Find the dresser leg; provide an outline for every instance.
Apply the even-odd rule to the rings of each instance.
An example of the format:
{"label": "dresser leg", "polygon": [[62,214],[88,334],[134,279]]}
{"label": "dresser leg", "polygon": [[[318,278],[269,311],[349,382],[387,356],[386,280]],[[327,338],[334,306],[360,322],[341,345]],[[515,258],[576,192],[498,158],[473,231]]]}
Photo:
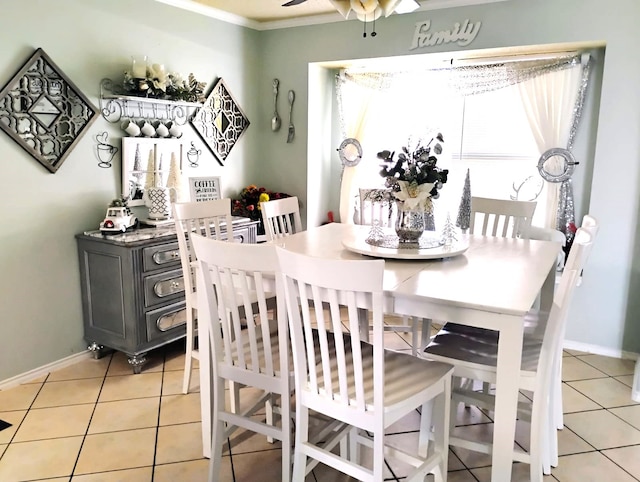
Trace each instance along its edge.
{"label": "dresser leg", "polygon": [[142,353],[137,355],[132,355],[128,357],[128,362],[133,368],[133,374],[141,374],[142,366],[147,362],[146,353]]}
{"label": "dresser leg", "polygon": [[102,358],[104,354],[104,346],[100,345],[95,342],[91,342],[91,343],[87,348],[91,353],[92,351],[92,357],[97,360],[98,359]]}

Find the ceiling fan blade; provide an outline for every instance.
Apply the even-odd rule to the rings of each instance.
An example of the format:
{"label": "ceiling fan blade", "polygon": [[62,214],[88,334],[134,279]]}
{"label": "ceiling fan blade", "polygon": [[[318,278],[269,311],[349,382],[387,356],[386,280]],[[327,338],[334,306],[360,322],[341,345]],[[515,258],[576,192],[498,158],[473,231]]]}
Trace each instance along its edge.
{"label": "ceiling fan blade", "polygon": [[283,7],[294,6],[305,2],[308,0],[291,0],[282,5]]}

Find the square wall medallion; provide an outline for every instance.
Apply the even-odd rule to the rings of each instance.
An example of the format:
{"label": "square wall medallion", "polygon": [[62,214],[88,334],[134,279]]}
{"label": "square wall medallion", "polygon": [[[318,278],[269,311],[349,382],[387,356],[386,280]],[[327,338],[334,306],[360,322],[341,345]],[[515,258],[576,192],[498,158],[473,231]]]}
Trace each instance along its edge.
{"label": "square wall medallion", "polygon": [[72,82],[56,65],[40,47],[0,92],[0,127],[25,150],[52,173],[56,172],[89,125],[97,119],[97,110]]}
{"label": "square wall medallion", "polygon": [[250,123],[222,79],[219,79],[204,104],[193,116],[191,123],[196,131],[207,145],[219,162],[223,166],[231,150],[248,127]]}

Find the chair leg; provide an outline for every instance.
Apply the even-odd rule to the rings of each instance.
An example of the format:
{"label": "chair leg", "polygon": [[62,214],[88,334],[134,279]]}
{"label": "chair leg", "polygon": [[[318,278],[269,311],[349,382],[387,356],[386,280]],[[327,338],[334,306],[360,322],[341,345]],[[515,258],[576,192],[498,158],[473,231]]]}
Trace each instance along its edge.
{"label": "chair leg", "polygon": [[306,463],[307,458],[302,449],[303,445],[308,442],[309,430],[309,408],[302,406],[296,408],[296,420],[295,445],[292,480],[295,481],[302,481],[305,479]]}
{"label": "chair leg", "polygon": [[431,437],[432,429],[433,408],[434,401],[431,400],[422,405],[421,409],[420,426],[418,448],[418,455],[423,458],[427,457],[429,442]]}
{"label": "chair leg", "polygon": [[183,379],[183,385],[182,390],[183,394],[187,394],[189,390],[191,378],[194,343],[195,334],[194,325],[194,310],[189,306],[187,306],[186,336],[185,365]]}
{"label": "chair leg", "polygon": [[208,482],[218,482],[220,478],[219,472],[221,464],[222,451],[225,441],[225,423],[220,420],[219,411],[224,409],[225,404],[224,395],[224,381],[219,379],[214,382],[213,391],[212,429],[211,454],[209,465],[209,473]]}
{"label": "chair leg", "polygon": [[281,398],[281,417],[282,439],[282,482],[288,482],[291,480],[292,466],[292,455],[291,430],[292,426],[291,419],[291,399],[285,392]]}

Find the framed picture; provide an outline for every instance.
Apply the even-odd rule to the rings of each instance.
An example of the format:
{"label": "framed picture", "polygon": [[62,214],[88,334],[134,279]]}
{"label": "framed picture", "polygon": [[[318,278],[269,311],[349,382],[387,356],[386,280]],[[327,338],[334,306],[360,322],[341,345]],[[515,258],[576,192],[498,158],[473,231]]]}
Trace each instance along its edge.
{"label": "framed picture", "polygon": [[173,187],[176,191],[175,195],[177,199],[182,199],[181,193],[183,189],[182,173],[188,147],[186,142],[175,139],[153,138],[123,137],[122,142],[122,198],[129,198],[128,206],[139,206],[144,205],[143,195],[147,187]]}
{"label": "framed picture", "polygon": [[250,123],[222,79],[219,79],[212,90],[204,104],[193,116],[191,123],[196,131],[217,159],[220,164],[224,164],[231,150],[246,130]]}
{"label": "framed picture", "polygon": [[190,196],[191,202],[197,202],[222,199],[220,180],[220,177],[189,177]]}
{"label": "framed picture", "polygon": [[87,129],[97,118],[97,110],[68,77],[59,68],[42,49],[38,48],[17,73],[0,92],[0,128],[26,151],[52,173],[56,172]]}

